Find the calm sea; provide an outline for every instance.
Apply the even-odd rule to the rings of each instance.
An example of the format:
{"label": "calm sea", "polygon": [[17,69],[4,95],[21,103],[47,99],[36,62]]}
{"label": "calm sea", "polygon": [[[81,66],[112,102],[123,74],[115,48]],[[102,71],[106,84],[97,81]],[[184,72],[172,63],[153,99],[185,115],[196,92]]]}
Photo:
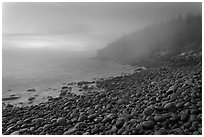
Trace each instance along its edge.
{"label": "calm sea", "polygon": [[78,52],[58,51],[36,50],[32,51],[28,50],[3,50],[2,75],[2,83],[3,97],[15,93],[17,93],[21,95],[25,94],[27,89],[34,88],[40,92],[44,92],[48,89],[58,89],[64,84],[62,83],[67,83],[75,81],[86,80],[92,80],[95,78],[105,77],[106,78],[112,76],[119,75],[125,73],[133,73],[133,68],[126,65],[122,65],[108,61],[101,61],[91,58],[96,54],[93,52]]}

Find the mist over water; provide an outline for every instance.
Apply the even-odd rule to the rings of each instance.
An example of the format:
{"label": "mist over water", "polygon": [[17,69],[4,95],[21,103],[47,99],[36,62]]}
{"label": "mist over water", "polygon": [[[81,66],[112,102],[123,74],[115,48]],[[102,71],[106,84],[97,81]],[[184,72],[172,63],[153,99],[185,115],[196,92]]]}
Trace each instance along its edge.
{"label": "mist over water", "polygon": [[[3,96],[8,96],[14,93],[23,93],[17,95],[21,98],[29,94],[26,90],[34,87],[38,93],[42,93],[50,95],[51,93],[44,92],[49,88],[54,88],[59,90],[63,83],[67,83],[75,81],[88,80],[95,78],[114,76],[133,71],[133,68],[112,62],[109,60],[120,59],[118,60],[126,59],[135,61],[135,56],[141,55],[147,55],[148,51],[152,51],[154,45],[163,45],[162,41],[169,36],[163,37],[163,31],[160,32],[160,25],[153,31],[149,34],[148,30],[147,35],[143,35],[138,38],[131,34],[153,24],[173,18],[179,15],[184,16],[189,12],[194,13],[200,13],[202,10],[202,5],[198,3],[109,3],[50,3],[5,3],[3,5],[3,18],[2,29],[3,40],[2,44],[3,52],[2,74]],[[110,57],[106,61],[98,60],[93,58],[98,50],[105,48],[106,46],[112,48],[108,48],[102,52],[102,56],[98,58]],[[172,29],[167,26],[167,35]],[[116,40],[122,36],[122,40],[118,42]],[[123,39],[123,36],[127,36],[127,39]],[[108,46],[113,43],[114,46]],[[159,32],[162,35],[160,38]],[[27,101],[30,96],[27,96]],[[32,96],[35,96],[36,92]]]}
{"label": "mist over water", "polygon": [[34,88],[38,90],[44,90],[48,88],[56,88],[60,87],[64,83],[83,80],[93,80],[93,78],[106,77],[112,76],[127,72],[132,72],[132,68],[129,66],[123,66],[119,64],[114,63],[105,61],[99,61],[91,58],[96,54],[92,51],[76,51],[68,52],[70,51],[50,50],[45,50],[39,49],[41,50],[3,50],[3,76],[2,80],[3,84],[3,96],[10,94],[9,88],[13,92],[20,92],[25,91],[30,88]]}

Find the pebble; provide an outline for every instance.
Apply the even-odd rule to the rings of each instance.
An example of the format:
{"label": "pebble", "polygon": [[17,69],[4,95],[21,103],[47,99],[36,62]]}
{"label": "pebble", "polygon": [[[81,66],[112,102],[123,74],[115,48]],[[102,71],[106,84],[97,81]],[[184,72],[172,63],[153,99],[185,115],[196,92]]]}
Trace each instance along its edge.
{"label": "pebble", "polygon": [[170,109],[176,106],[175,105],[175,104],[171,102],[168,103],[164,105],[164,109]]}
{"label": "pebble", "polygon": [[40,127],[43,122],[44,122],[44,118],[38,118],[35,122],[36,127]]}
{"label": "pebble", "polygon": [[182,112],[181,117],[181,121],[187,121],[190,114],[190,111],[188,110],[186,110]]}
{"label": "pebble", "polygon": [[167,119],[171,117],[172,116],[168,113],[164,113],[166,114],[156,115],[154,116],[154,120],[157,122],[161,122],[166,120]]}
{"label": "pebble", "polygon": [[110,117],[106,117],[101,121],[104,123],[111,121],[113,119]]}
{"label": "pebble", "polygon": [[20,135],[20,131],[15,131],[10,134],[11,135]]}
{"label": "pebble", "polygon": [[57,122],[57,124],[61,125],[65,125],[66,123],[66,118],[65,117],[62,117],[58,118],[56,122]]}
{"label": "pebble", "polygon": [[116,127],[119,128],[121,128],[125,122],[123,119],[118,119],[116,123]]}
{"label": "pebble", "polygon": [[144,110],[144,114],[146,114],[148,116],[152,114],[153,112],[153,110],[149,108],[147,108]]}
{"label": "pebble", "polygon": [[91,114],[93,115],[89,115],[88,118],[89,120],[93,120],[98,116],[95,114]]}
{"label": "pebble", "polygon": [[64,131],[64,135],[71,135],[75,132],[77,131],[77,127],[76,129],[75,127],[71,129],[65,132]]}
{"label": "pebble", "polygon": [[177,86],[178,85],[174,85],[170,87],[169,88],[166,92],[167,94],[171,94],[176,90]]}
{"label": "pebble", "polygon": [[91,134],[95,134],[100,130],[98,128],[94,128],[91,132]]}
{"label": "pebble", "polygon": [[29,97],[28,100],[31,101],[35,99],[35,97]]}
{"label": "pebble", "polygon": [[153,128],[155,124],[155,122],[153,121],[144,121],[142,124],[143,127],[149,129]]}
{"label": "pebble", "polygon": [[83,121],[87,120],[87,115],[84,115],[80,116],[78,120],[79,122],[83,122]]}

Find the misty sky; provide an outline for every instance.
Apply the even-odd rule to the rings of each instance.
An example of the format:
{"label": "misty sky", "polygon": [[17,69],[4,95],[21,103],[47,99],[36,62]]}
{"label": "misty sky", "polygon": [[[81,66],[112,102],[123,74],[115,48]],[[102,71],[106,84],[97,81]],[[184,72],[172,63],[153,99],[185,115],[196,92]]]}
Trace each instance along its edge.
{"label": "misty sky", "polygon": [[201,13],[202,9],[202,3],[59,3],[13,3],[3,3],[3,49],[35,49],[44,48],[70,50],[96,50],[105,46],[109,43],[122,36],[123,34],[131,32],[135,30],[140,29],[147,25],[162,21],[179,15],[180,14],[183,16],[189,13]]}

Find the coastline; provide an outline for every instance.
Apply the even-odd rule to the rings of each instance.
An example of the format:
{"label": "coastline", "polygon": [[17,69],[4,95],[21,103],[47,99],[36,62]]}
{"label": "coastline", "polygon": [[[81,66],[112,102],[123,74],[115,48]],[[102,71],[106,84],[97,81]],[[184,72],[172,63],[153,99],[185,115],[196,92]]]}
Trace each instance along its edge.
{"label": "coastline", "polygon": [[[97,80],[92,83],[68,83],[61,88],[61,92],[58,97],[49,97],[48,101],[35,105],[19,107],[8,105],[3,108],[2,131],[3,134],[38,134],[43,135],[47,134],[54,135],[68,134],[81,135],[88,135],[92,134],[105,135],[113,134],[114,135],[148,134],[152,135],[157,134],[202,134],[202,65],[199,64],[194,66],[174,67],[162,67],[144,70],[140,72],[136,72],[132,74],[104,79],[102,78]],[[84,93],[82,94],[74,94],[69,87],[75,90],[74,86],[84,89],[78,93]],[[90,84],[91,86],[82,86]],[[92,84],[96,84],[92,87]]]}

